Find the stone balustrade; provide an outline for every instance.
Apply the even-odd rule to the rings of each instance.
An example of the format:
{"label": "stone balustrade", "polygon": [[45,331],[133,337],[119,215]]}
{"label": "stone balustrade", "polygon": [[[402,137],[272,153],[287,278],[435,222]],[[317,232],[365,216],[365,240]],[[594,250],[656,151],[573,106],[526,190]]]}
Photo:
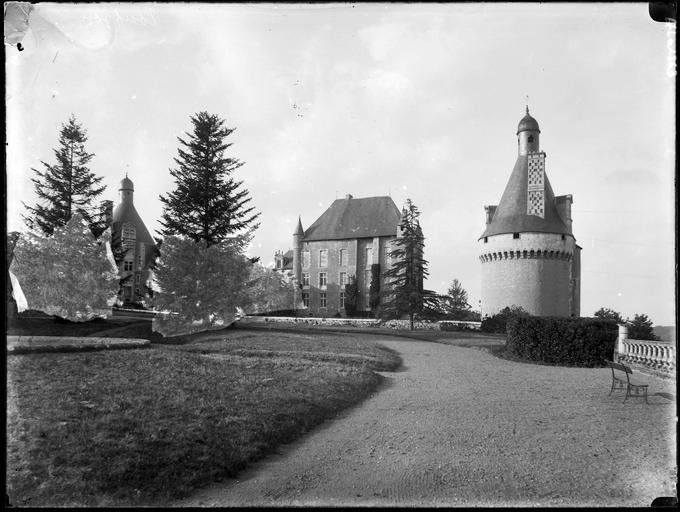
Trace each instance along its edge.
{"label": "stone balustrade", "polygon": [[617,347],[617,360],[630,363],[665,372],[674,372],[676,367],[676,350],[675,343],[660,341],[637,340],[628,338],[628,330],[626,325],[620,325]]}

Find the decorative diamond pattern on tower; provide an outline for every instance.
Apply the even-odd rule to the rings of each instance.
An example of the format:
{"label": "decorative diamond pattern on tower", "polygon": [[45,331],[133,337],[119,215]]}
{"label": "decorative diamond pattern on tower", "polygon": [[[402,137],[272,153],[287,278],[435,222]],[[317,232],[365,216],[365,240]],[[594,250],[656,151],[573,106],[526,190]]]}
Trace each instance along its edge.
{"label": "decorative diamond pattern on tower", "polygon": [[544,218],[545,212],[545,153],[540,152],[536,153],[530,153],[528,156],[528,166],[527,215],[535,215]]}

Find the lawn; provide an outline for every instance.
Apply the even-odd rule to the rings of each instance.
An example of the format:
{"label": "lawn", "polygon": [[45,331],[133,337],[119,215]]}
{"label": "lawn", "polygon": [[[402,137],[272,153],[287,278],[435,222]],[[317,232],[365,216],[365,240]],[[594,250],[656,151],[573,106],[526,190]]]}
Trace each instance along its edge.
{"label": "lawn", "polygon": [[185,345],[152,345],[152,349],[70,353],[9,355],[7,360],[8,398],[7,437],[7,492],[12,506],[109,506],[154,504],[188,495],[192,490],[237,474],[242,468],[366,397],[379,386],[382,378],[372,369],[394,369],[402,363],[396,354],[369,341],[359,341],[353,337],[317,333],[305,335],[227,330],[195,336]]}

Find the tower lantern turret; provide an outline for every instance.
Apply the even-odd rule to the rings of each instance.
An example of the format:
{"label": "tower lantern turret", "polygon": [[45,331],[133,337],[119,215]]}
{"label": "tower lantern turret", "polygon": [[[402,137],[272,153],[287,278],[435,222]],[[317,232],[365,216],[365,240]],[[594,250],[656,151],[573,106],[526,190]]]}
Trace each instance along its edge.
{"label": "tower lantern turret", "polygon": [[119,190],[120,192],[120,199],[121,203],[128,203],[132,204],[133,202],[134,186],[132,181],[128,178],[126,173],[126,176],[121,182]]}
{"label": "tower lantern turret", "polygon": [[531,152],[539,152],[539,137],[540,131],[538,123],[529,113],[528,105],[526,108],[526,114],[519,123],[517,131],[518,143],[518,149],[519,155],[526,155]]}

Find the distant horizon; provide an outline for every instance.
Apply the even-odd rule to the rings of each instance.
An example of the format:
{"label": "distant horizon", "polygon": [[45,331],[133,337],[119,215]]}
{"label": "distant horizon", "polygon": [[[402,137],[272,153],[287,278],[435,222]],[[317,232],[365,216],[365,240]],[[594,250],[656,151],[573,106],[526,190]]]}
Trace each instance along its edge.
{"label": "distant horizon", "polygon": [[276,250],[290,250],[298,215],[307,229],[337,198],[390,196],[400,210],[408,197],[420,208],[430,275],[426,287],[443,294],[454,277],[467,289],[473,311],[479,309],[481,268],[478,239],[485,227],[484,205],[499,203],[517,154],[515,131],[527,105],[540,126],[547,174],[556,195],[573,195],[573,232],[582,252],[581,316],[591,316],[603,306],[630,318],[644,312],[659,326],[676,325],[675,220],[675,75],[668,76],[668,28],[649,17],[647,4],[389,4],[71,4],[35,3],[21,51],[6,45],[7,231],[23,231],[23,201],[32,206],[36,200],[30,168],[52,162],[60,128],[72,113],[88,132],[87,151],[96,154],[89,167],[108,187],[100,199],[118,202],[119,181],[127,174],[135,184],[135,206],[152,235],[157,237],[162,206],[157,198],[175,188],[167,169],[174,167],[178,137],[191,129],[189,116],[203,110],[219,115],[233,131],[226,155],[245,163],[234,175],[248,190],[262,222],[247,253],[271,264]]}

